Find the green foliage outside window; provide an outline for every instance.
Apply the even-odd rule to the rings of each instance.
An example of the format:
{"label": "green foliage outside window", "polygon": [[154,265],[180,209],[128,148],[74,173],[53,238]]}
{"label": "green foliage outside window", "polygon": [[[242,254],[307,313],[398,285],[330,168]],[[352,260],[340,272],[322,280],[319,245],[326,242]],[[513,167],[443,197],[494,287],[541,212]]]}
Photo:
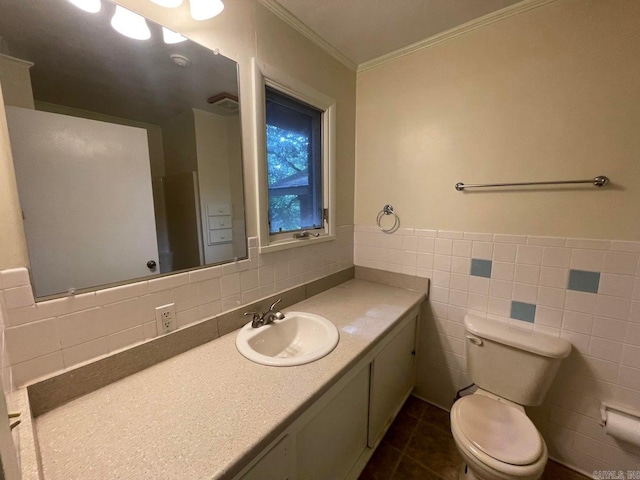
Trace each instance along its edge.
{"label": "green foliage outside window", "polygon": [[267,125],[267,156],[269,195],[269,205],[271,228],[272,232],[297,230],[302,228],[302,223],[300,207],[300,200],[298,195],[278,195],[278,184],[286,183],[287,179],[295,178],[296,174],[302,178],[295,184],[308,186],[308,173],[304,179],[309,167],[309,138],[302,134],[284,129],[271,125]]}

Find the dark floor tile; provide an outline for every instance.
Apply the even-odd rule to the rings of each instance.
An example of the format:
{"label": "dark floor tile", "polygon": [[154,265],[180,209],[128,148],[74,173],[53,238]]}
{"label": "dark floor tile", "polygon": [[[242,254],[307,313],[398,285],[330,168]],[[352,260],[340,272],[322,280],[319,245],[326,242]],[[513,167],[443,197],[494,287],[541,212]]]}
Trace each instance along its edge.
{"label": "dark floor tile", "polygon": [[551,460],[549,460],[546,466],[543,474],[540,480],[588,480],[589,477],[583,475],[560,464]]}
{"label": "dark floor tile", "polygon": [[[363,472],[360,479],[409,480],[417,479],[424,480],[457,480],[462,459],[458,452],[450,432],[449,413],[414,397],[410,397],[405,404]],[[550,459],[540,480],[587,480],[589,478]],[[395,468],[395,474],[390,467]]]}
{"label": "dark floor tile", "polygon": [[430,405],[426,402],[412,395],[410,395],[404,404],[400,411],[412,417],[419,419],[421,418],[425,411]]}
{"label": "dark floor tile", "polygon": [[441,480],[441,478],[421,465],[405,455],[404,455],[396,471],[392,477],[389,477],[393,480]]}
{"label": "dark floor tile", "polygon": [[390,445],[389,444],[381,443],[376,450],[367,464],[365,468],[359,477],[359,480],[390,480],[401,458],[401,452]]}
{"label": "dark floor tile", "polygon": [[462,463],[462,459],[458,452],[450,432],[437,428],[433,428],[432,424],[422,420],[419,424],[404,453],[447,480],[456,480],[458,475],[459,468]]}
{"label": "dark floor tile", "polygon": [[422,421],[442,429],[450,433],[450,416],[448,412],[438,407],[429,404],[425,404],[427,405],[424,413],[422,417]]}
{"label": "dark floor tile", "polygon": [[400,412],[383,438],[383,441],[400,450],[404,450],[408,443],[419,422],[419,420],[404,413]]}

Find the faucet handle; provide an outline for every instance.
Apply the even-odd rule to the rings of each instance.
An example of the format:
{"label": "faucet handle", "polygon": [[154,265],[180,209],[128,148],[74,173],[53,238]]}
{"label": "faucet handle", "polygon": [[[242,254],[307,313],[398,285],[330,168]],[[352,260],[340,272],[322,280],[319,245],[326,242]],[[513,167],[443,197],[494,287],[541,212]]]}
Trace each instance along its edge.
{"label": "faucet handle", "polygon": [[270,307],[269,309],[270,311],[273,310],[276,305],[282,301],[282,298],[280,298],[274,302]]}
{"label": "faucet handle", "polygon": [[252,319],[251,324],[252,328],[257,328],[263,325],[264,325],[264,315],[263,313],[255,312],[244,312],[243,315],[246,316],[252,315]]}

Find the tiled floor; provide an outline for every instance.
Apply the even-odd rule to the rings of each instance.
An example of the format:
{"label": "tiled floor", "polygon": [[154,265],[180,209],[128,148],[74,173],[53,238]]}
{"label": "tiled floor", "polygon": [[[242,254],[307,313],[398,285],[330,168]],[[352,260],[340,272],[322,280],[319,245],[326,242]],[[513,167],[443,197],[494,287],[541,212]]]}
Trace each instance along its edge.
{"label": "tiled floor", "polygon": [[[358,480],[457,480],[459,466],[462,462],[450,432],[449,413],[412,396],[410,396],[362,473]],[[541,480],[586,480],[586,477],[550,460]]]}

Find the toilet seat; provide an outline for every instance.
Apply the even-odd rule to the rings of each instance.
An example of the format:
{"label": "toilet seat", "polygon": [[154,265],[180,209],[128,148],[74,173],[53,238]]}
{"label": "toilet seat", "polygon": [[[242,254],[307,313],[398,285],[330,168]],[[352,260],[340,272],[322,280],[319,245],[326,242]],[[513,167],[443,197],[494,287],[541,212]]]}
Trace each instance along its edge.
{"label": "toilet seat", "polygon": [[[476,394],[464,397],[454,403],[451,412],[451,429],[455,443],[465,463],[475,475],[469,478],[484,480],[536,480],[540,479],[548,459],[548,453],[546,445],[542,437],[521,409],[504,402],[500,399],[488,398],[479,391]],[[481,437],[474,437],[474,434],[469,432],[469,423],[483,423],[485,420],[480,420],[485,414],[485,409],[480,410],[480,414],[468,415],[472,418],[461,420],[460,415],[460,408],[464,411],[470,406],[468,413],[487,405],[495,412],[505,412],[509,418],[514,413],[510,410],[504,411],[500,408],[509,408],[522,414],[527,426],[522,425],[514,427],[516,432],[523,431],[531,433],[533,429],[537,437],[541,451],[540,455],[529,464],[521,465],[510,464],[500,459],[505,457],[502,453],[491,448],[484,437],[492,436],[499,436],[505,431],[505,427],[499,428],[490,425],[485,429],[484,434],[480,433]],[[524,457],[533,458],[535,453],[518,457],[512,455],[511,461],[521,461]],[[532,451],[538,452],[538,442],[533,441],[534,447]],[[484,398],[499,405],[492,404],[476,398]],[[479,445],[491,452],[494,456],[484,452]],[[468,434],[462,432],[461,423]],[[465,473],[459,478],[467,478]],[[512,439],[518,436],[512,434]],[[467,434],[473,437],[468,439]]]}
{"label": "toilet seat", "polygon": [[482,395],[471,395],[461,399],[454,405],[455,409],[452,413],[452,422],[455,422],[459,432],[468,443],[471,450],[477,449],[492,458],[500,462],[517,466],[525,466],[536,462],[543,453],[543,442],[538,431],[527,416],[521,411],[513,407]]}

